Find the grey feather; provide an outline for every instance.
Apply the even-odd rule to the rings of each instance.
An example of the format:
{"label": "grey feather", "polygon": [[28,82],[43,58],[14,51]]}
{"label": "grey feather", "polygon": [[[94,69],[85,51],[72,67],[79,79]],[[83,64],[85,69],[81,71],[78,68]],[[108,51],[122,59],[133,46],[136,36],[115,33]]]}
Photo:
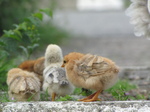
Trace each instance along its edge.
{"label": "grey feather", "polygon": [[68,85],[69,83],[66,77],[66,74],[65,69],[61,68],[57,68],[57,70],[59,74],[58,78],[59,80],[59,84],[62,86]]}
{"label": "grey feather", "polygon": [[55,83],[59,83],[59,84],[64,86],[65,85],[69,84],[69,83],[66,77],[66,73],[64,68],[56,67],[58,68],[55,67],[51,67],[53,68],[45,69],[45,74],[46,72],[45,76],[46,74],[45,80],[50,84]]}

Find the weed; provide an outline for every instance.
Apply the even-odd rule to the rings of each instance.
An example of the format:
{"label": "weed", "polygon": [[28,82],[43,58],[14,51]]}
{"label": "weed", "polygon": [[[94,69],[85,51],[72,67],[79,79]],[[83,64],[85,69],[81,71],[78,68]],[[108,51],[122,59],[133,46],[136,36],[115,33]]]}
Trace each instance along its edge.
{"label": "weed", "polygon": [[[75,99],[69,95],[67,95],[65,96],[62,97],[62,96],[56,98],[56,101],[68,101],[77,100]],[[50,95],[49,96],[47,89],[46,92],[42,93],[41,96],[41,101],[50,101],[51,100]]]}
{"label": "weed", "polygon": [[40,94],[41,100],[42,101],[50,101],[51,99],[49,94],[48,93],[48,88],[46,91]]}
{"label": "weed", "polygon": [[74,92],[72,93],[75,95],[79,95],[88,96],[93,93],[91,90],[89,90],[82,88],[75,88]]}
{"label": "weed", "polygon": [[1,92],[0,95],[0,102],[15,102],[17,100],[12,99],[10,100],[8,96],[8,93],[6,92]]}
{"label": "weed", "polygon": [[[19,60],[20,58],[18,57],[26,57],[26,59],[29,59],[31,55],[39,45],[40,35],[38,28],[41,22],[42,22],[43,16],[44,15],[43,12],[51,17],[52,15],[52,13],[50,9],[42,9],[38,12],[33,14],[25,19],[22,23],[18,24],[14,24],[14,29],[6,30],[4,30],[4,34],[0,37],[0,83],[0,88],[2,88],[5,90],[7,90],[6,80],[7,76],[7,74],[6,76],[8,70],[17,66],[17,63],[21,60]],[[15,60],[16,58],[16,62]]]}
{"label": "weed", "polygon": [[27,100],[28,102],[32,101],[32,99],[35,95],[36,94],[32,94]]}
{"label": "weed", "polygon": [[133,90],[131,89],[136,89],[137,88],[136,85],[131,84],[126,80],[119,80],[113,87],[107,90],[106,91],[111,94],[112,94],[112,96],[118,100],[123,100],[134,99],[134,97],[129,95],[124,94],[128,91]]}
{"label": "weed", "polygon": [[75,99],[69,95],[67,95],[63,97],[61,96],[57,99],[55,100],[58,101],[73,101],[77,99]]}

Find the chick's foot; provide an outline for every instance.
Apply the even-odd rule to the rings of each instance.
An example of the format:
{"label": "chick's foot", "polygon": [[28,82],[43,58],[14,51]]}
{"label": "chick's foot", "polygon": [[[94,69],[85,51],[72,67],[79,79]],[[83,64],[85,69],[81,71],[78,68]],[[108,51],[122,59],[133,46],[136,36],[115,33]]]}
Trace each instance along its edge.
{"label": "chick's foot", "polygon": [[87,97],[79,100],[79,101],[88,102],[96,101],[100,101],[102,100],[98,98],[99,94],[103,91],[101,90],[98,91]]}

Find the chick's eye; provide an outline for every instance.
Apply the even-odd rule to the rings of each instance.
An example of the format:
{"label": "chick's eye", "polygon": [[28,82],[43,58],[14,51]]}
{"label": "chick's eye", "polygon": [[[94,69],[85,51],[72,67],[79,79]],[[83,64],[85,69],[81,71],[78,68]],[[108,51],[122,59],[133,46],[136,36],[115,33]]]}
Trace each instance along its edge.
{"label": "chick's eye", "polygon": [[64,62],[65,63],[66,63],[65,59]]}

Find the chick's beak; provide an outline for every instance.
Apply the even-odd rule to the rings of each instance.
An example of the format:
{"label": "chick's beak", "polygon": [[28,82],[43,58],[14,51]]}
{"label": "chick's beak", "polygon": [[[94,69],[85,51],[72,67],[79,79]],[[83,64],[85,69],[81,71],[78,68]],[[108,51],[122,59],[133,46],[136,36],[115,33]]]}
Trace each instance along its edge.
{"label": "chick's beak", "polygon": [[65,67],[65,66],[64,62],[61,67]]}

